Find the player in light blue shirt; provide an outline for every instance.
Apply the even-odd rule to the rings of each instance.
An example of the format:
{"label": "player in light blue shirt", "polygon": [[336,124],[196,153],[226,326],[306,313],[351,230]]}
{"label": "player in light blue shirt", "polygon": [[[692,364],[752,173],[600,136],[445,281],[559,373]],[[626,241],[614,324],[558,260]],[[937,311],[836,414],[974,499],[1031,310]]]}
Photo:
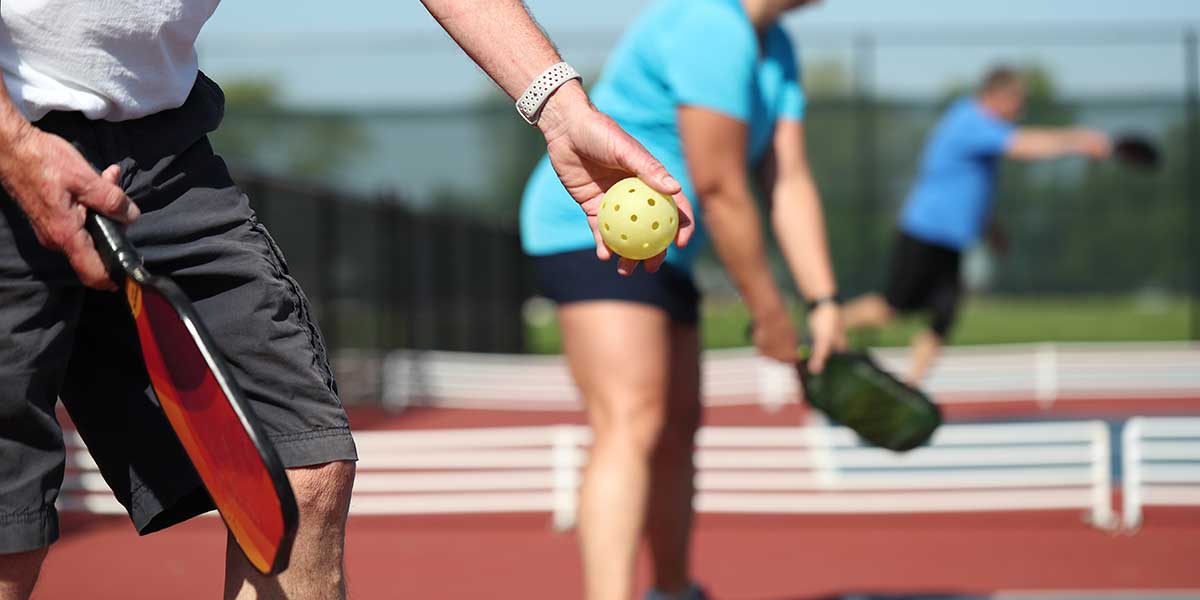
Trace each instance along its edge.
{"label": "player in light blue shirt", "polygon": [[751,191],[750,178],[763,174],[776,236],[802,293],[814,306],[809,318],[817,368],[842,335],[818,192],[808,171],[803,132],[805,102],[792,43],[777,21],[785,11],[809,3],[803,0],[657,0],[644,11],[620,40],[591,96],[596,104],[647,147],[680,181],[686,195],[696,203],[696,231],[686,249],[672,248],[658,273],[642,270],[621,278],[596,260],[594,234],[562,189],[549,163],[543,159],[531,176],[522,202],[521,225],[524,248],[533,258],[543,293],[557,303],[566,354],[596,436],[582,489],[580,539],[589,600],[625,600],[632,591],[636,550],[645,538],[654,560],[655,598],[701,598],[687,571],[693,485],[692,448],[700,418],[698,292],[692,280],[691,264],[705,243],[710,241],[755,319],[754,343],[762,354],[784,362],[796,359],[797,340],[784,297],[770,274],[759,213]]}
{"label": "player in light blue shirt", "polygon": [[920,382],[936,357],[952,325],[963,293],[959,272],[962,252],[973,246],[990,226],[997,167],[1002,159],[1041,160],[1077,154],[1098,159],[1107,158],[1112,148],[1107,135],[1090,129],[1017,127],[1014,123],[1019,117],[1026,97],[1021,77],[1014,69],[999,67],[987,74],[977,96],[960,98],[948,109],[929,136],[921,160],[919,173],[901,212],[886,292],[865,296],[847,304],[845,315],[847,328],[882,327],[899,313],[927,311],[932,315],[931,328],[918,334],[913,341],[913,352],[907,379],[912,384]]}

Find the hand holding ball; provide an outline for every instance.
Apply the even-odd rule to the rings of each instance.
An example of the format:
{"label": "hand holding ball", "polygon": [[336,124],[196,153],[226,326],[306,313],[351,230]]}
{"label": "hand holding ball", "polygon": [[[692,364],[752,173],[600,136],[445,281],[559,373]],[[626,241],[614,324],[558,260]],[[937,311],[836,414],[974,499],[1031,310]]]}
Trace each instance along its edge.
{"label": "hand holding ball", "polygon": [[667,249],[675,238],[679,225],[678,210],[672,198],[654,190],[638,178],[629,178],[619,182],[605,193],[598,215],[598,225],[603,242],[614,252],[622,257],[633,260],[645,260],[656,256]]}

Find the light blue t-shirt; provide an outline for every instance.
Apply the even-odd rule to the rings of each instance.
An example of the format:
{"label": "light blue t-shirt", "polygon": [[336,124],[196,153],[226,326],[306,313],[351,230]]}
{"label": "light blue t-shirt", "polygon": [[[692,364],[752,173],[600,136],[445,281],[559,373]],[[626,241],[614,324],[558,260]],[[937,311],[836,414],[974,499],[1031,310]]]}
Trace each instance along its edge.
{"label": "light blue t-shirt", "polygon": [[962,250],[975,243],[986,224],[990,213],[998,163],[1010,144],[1016,127],[989,113],[973,98],[961,98],[947,111],[932,133],[923,152],[919,174],[902,211],[900,227],[903,232],[929,243]]}
{"label": "light blue t-shirt", "polygon": [[[775,123],[780,119],[802,120],[805,100],[799,84],[798,68],[788,35],[777,25],[767,31],[760,50],[760,41],[739,0],[660,0],[649,7],[623,36],[591,94],[593,102],[639,141],[681,182],[684,192],[697,208],[696,234],[685,249],[671,248],[667,261],[687,269],[705,241],[696,194],[687,170],[677,122],[677,108],[683,105],[706,108],[748,123],[748,167],[758,162],[771,144]],[[594,239],[582,210],[562,186],[545,156],[532,174],[524,194],[521,211],[522,247],[531,255],[545,255],[594,247]]]}

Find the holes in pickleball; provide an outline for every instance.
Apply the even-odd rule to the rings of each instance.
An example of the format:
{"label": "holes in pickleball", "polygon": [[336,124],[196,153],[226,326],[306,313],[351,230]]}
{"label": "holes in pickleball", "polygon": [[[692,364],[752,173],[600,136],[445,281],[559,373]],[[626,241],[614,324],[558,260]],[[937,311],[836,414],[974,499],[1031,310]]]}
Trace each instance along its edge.
{"label": "holes in pickleball", "polygon": [[643,243],[642,246],[643,249],[648,249],[650,245],[648,242],[647,243]]}
{"label": "holes in pickleball", "polygon": [[635,222],[635,224],[638,220],[638,216],[636,214],[632,214],[630,218],[631,222]]}
{"label": "holes in pickleball", "polygon": [[621,234],[620,238],[621,236],[622,241],[628,241],[628,236],[625,234]]}
{"label": "holes in pickleball", "polygon": [[653,198],[649,198],[647,201],[648,205],[652,207],[655,206],[656,203],[654,199]]}
{"label": "holes in pickleball", "polygon": [[604,227],[606,231],[610,231],[611,229],[609,224],[605,222]]}
{"label": "holes in pickleball", "polygon": [[673,225],[675,222],[675,221],[674,217],[670,217],[668,222]]}
{"label": "holes in pickleball", "polygon": [[636,191],[634,188],[630,188],[628,191],[628,193],[632,194],[637,192]]}
{"label": "holes in pickleball", "polygon": [[660,226],[660,224],[658,221],[654,221],[651,226],[652,231],[653,230],[658,230]]}

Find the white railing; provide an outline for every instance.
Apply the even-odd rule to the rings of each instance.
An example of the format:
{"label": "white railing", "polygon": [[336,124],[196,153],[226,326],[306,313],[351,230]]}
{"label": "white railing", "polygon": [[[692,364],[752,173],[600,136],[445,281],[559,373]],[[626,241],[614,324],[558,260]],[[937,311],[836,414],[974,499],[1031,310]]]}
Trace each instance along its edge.
{"label": "white railing", "polygon": [[[859,446],[849,430],[824,427],[711,427],[700,430],[697,455],[698,511],[733,513],[912,513],[1081,509],[1097,527],[1113,526],[1111,444],[1108,425],[1101,421],[943,425],[930,446],[902,455]],[[551,513],[556,527],[567,528],[576,523],[576,493],[591,436],[585,427],[565,426],[409,431],[371,431],[355,433],[361,456],[352,507],[354,514]],[[1145,506],[1200,506],[1200,418],[1135,418],[1125,423],[1121,444],[1123,523],[1128,529],[1140,526]],[[60,509],[101,514],[123,514],[77,434],[67,432],[67,472],[59,502]]]}
{"label": "white railing", "polygon": [[1200,506],[1200,418],[1151,418],[1139,417],[1131,419],[1125,424],[1122,435],[1123,487],[1123,523],[1126,528],[1136,528],[1142,523],[1144,506]]}
{"label": "white railing", "polygon": [[[1049,344],[949,347],[925,386],[943,404],[1030,400],[1043,405],[1076,400],[1163,398],[1200,398],[1200,343],[1119,343],[1115,344]],[[561,357],[433,352],[396,351],[384,359],[383,396],[386,405],[401,407],[416,403],[441,407],[528,410],[579,410],[578,394]],[[757,357],[751,349],[705,351],[703,378],[706,405],[760,404],[772,408],[798,400],[797,382],[790,368]],[[907,361],[906,349],[883,349],[873,352],[893,372],[904,372]]]}
{"label": "white railing", "polygon": [[[758,428],[714,427],[700,430],[697,452],[697,511],[717,513],[915,513],[1065,509],[1083,509],[1093,524],[1106,527],[1112,524],[1109,429],[1102,421],[981,425],[948,425],[941,429],[930,446],[902,455],[859,446],[851,432],[838,428]],[[577,490],[590,439],[588,429],[577,426],[396,432],[365,432],[357,434],[360,454],[359,471],[351,511],[357,514],[407,514],[551,512],[556,528],[570,528],[576,521]]]}

